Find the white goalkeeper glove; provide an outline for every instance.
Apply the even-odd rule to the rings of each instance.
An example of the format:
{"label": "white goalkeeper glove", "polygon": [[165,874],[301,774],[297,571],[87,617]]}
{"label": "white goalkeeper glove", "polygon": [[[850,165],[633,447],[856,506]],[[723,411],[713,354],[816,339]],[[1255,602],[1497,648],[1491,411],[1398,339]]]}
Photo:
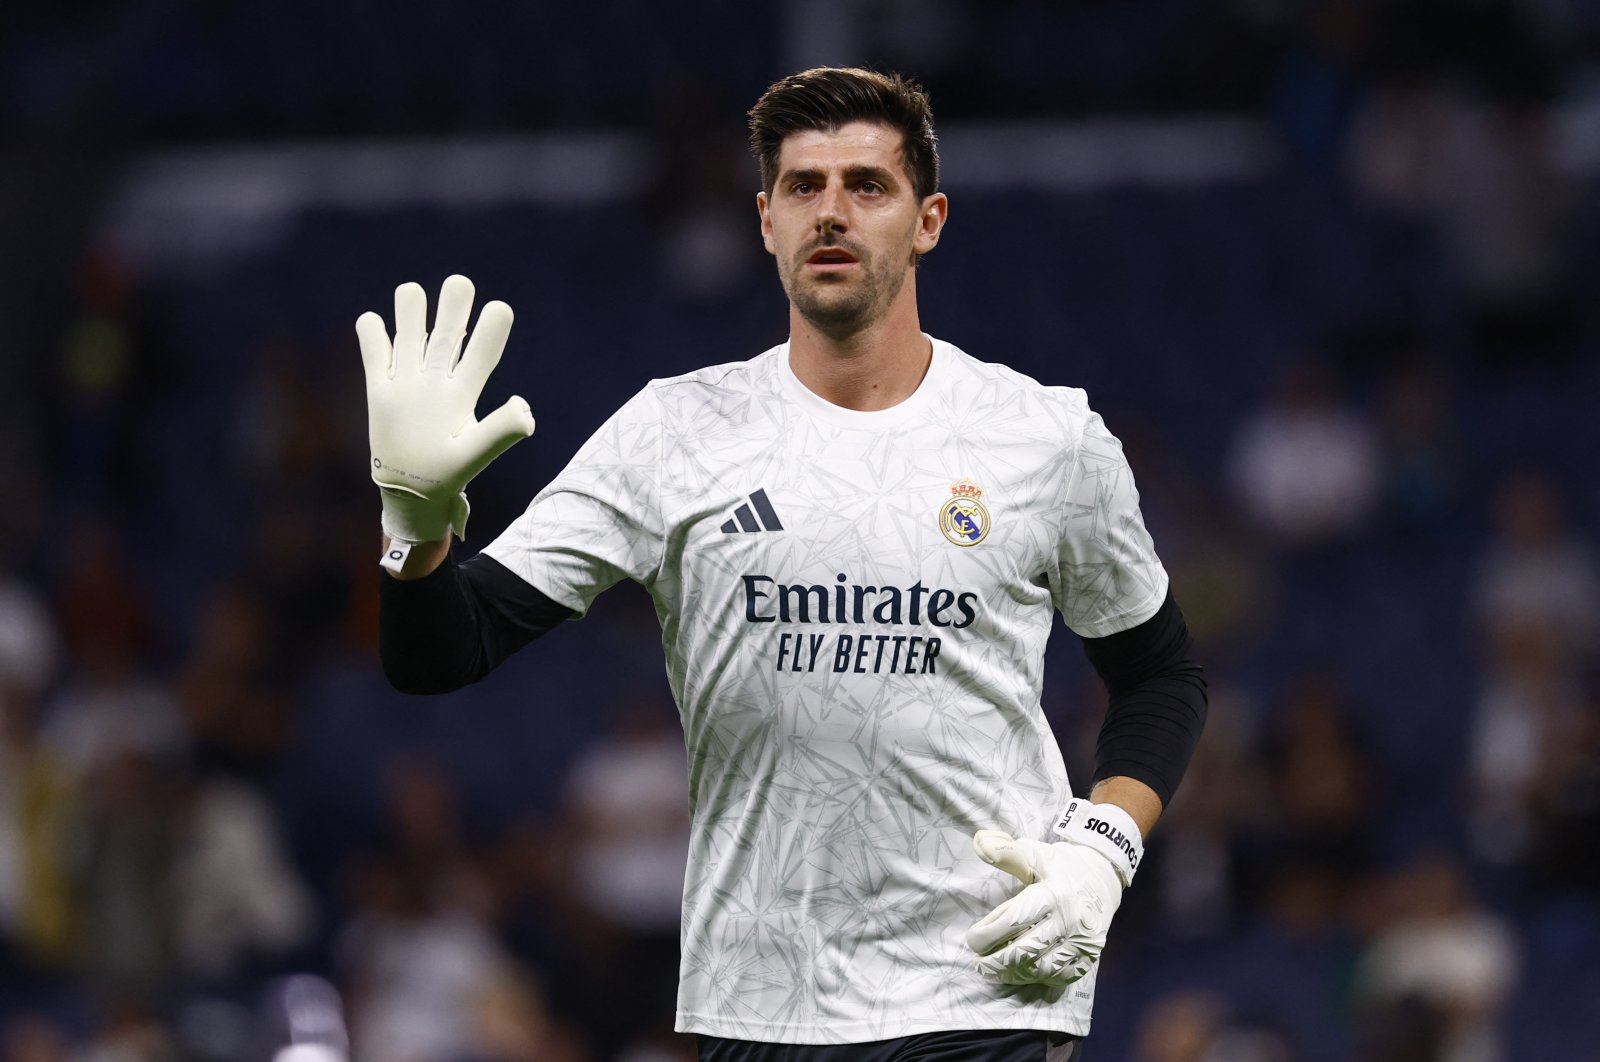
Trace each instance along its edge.
{"label": "white goalkeeper glove", "polygon": [[1066,839],[1052,843],[1011,836],[1001,831],[979,830],[974,837],[975,850],[984,861],[1019,878],[1026,887],[971,926],[966,941],[978,956],[976,967],[985,978],[1003,984],[1041,984],[1061,988],[1086,976],[1102,952],[1112,917],[1118,909],[1124,888],[1131,882],[1143,852],[1141,834],[1129,814],[1118,806],[1073,799],[1055,825],[1055,832]]}
{"label": "white goalkeeper glove", "polygon": [[515,396],[479,422],[474,410],[488,377],[500,360],[514,316],[503,301],[485,304],[463,353],[475,288],[467,278],[453,274],[442,285],[432,334],[427,331],[427,298],[417,283],[402,284],[395,292],[395,331],[392,343],[381,315],[367,311],[356,322],[366,377],[372,478],[382,494],[382,526],[392,543],[383,560],[384,566],[398,572],[412,545],[463,536],[470,508],[463,490],[467,483],[505,450],[534,431],[534,420],[526,400]]}

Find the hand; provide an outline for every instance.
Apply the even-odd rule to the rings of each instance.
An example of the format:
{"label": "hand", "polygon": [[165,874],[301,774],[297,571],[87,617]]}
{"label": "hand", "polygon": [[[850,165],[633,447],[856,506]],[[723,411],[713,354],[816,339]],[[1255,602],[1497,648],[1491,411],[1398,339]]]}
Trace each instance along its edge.
{"label": "hand", "polygon": [[515,396],[481,421],[475,419],[475,407],[488,377],[500,360],[514,316],[503,301],[485,304],[465,351],[461,354],[475,291],[469,279],[455,274],[442,284],[433,333],[426,332],[427,302],[423,289],[415,283],[402,284],[395,292],[395,332],[392,345],[382,316],[368,311],[355,322],[366,375],[372,476],[383,497],[382,529],[398,547],[384,563],[396,569],[411,545],[462,536],[470,509],[463,490],[467,483],[514,443],[532,434],[535,424],[526,400]]}
{"label": "hand", "polygon": [[1120,904],[1124,884],[1111,860],[1096,849],[1079,844],[1019,839],[1001,831],[979,830],[973,839],[978,855],[988,863],[1017,877],[1026,887],[974,924],[967,933],[966,942],[978,955],[977,970],[988,979],[1003,984],[1042,984],[1061,988],[1086,976],[1102,952],[1111,919]]}

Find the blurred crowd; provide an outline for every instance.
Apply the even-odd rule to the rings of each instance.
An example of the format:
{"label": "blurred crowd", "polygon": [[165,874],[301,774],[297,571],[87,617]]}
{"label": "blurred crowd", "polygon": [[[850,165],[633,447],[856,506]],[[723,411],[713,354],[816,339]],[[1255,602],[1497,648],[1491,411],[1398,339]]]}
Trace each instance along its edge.
{"label": "blurred crowd", "polygon": [[[504,252],[479,289],[517,304],[520,325],[501,375],[532,402],[541,432],[475,487],[471,549],[486,543],[606,414],[647,378],[753,354],[781,338],[782,308],[768,265],[737,237],[754,179],[739,147],[741,108],[790,60],[864,59],[922,74],[946,122],[1236,111],[1268,122],[1282,153],[1275,171],[1240,189],[989,193],[958,200],[949,240],[925,266],[927,329],[1053,383],[1082,384],[1127,445],[1149,522],[1206,662],[1213,706],[1204,741],[1117,921],[1102,975],[1092,1062],[1495,1062],[1600,1059],[1600,554],[1599,218],[1559,125],[1600,69],[1600,10],[1577,0],[1064,5],[943,1],[820,5],[841,24],[818,40],[800,5],[701,4],[696,20],[609,3],[464,15],[346,2],[302,39],[295,4],[98,2],[0,9],[0,133],[13,145],[0,182],[0,236],[29,254],[0,255],[8,325],[0,448],[0,1062],[670,1062],[694,1057],[671,1027],[687,813],[684,755],[647,599],[625,588],[473,690],[423,702],[386,691],[376,665],[377,534],[351,320],[403,279],[435,283],[509,230],[543,236],[537,257]],[[639,124],[665,175],[633,201],[589,207],[314,217],[264,256],[184,283],[142,274],[104,243],[93,219],[122,162],[160,141],[513,130]],[[1087,777],[1104,694],[1067,633],[1053,645],[1045,704],[1076,777]],[[611,40],[608,77],[574,41]],[[1057,246],[1029,246],[1036,225],[1062,233]],[[703,19],[728,35],[708,56]],[[390,253],[399,231],[426,254]]]}

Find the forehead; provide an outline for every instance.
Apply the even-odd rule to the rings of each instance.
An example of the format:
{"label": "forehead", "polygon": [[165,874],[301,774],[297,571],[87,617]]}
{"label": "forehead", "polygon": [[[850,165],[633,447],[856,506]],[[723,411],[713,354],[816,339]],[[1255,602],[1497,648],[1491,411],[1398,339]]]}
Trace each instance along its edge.
{"label": "forehead", "polygon": [[892,169],[905,173],[903,162],[903,134],[898,130],[881,123],[858,121],[843,125],[833,130],[808,130],[792,134],[781,142],[778,158],[778,173],[795,170],[825,170],[855,166],[872,166]]}

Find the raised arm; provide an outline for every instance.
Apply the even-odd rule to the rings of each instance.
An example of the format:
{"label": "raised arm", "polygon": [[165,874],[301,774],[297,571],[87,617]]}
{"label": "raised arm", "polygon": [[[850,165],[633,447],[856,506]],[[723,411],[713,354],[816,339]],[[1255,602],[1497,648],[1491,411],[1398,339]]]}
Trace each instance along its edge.
{"label": "raised arm", "polygon": [[573,614],[489,559],[481,556],[458,566],[450,558],[451,535],[463,535],[469,510],[464,487],[496,457],[534,430],[528,403],[516,396],[480,422],[474,412],[485,382],[502,355],[512,321],[512,310],[501,301],[485,304],[469,342],[466,335],[474,294],[472,282],[457,274],[442,285],[433,331],[427,332],[427,299],[420,286],[410,282],[396,289],[393,338],[378,313],[363,313],[356,325],[366,375],[372,477],[382,494],[383,566],[387,573],[380,596],[380,650],[386,675],[399,690],[416,693],[443,693],[479,679],[513,651]]}

